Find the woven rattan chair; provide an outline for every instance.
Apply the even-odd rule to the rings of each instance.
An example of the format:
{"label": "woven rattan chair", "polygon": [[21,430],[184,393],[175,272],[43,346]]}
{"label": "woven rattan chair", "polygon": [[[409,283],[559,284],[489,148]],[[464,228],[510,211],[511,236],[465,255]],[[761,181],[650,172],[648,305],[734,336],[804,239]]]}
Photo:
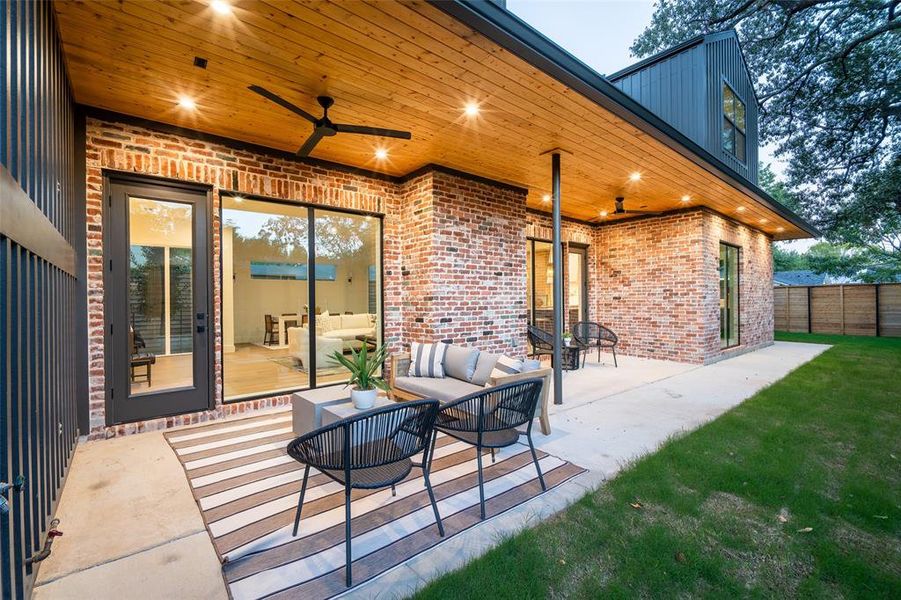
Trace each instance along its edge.
{"label": "woven rattan chair", "polygon": [[[615,367],[618,367],[616,356],[615,347],[618,342],[618,338],[614,332],[608,328],[595,322],[590,322],[582,321],[575,324],[573,328],[573,334],[578,341],[587,347],[597,347],[598,351],[598,360],[600,363],[601,351],[604,347],[612,350]],[[583,357],[583,366],[584,364],[584,355]]]}
{"label": "woven rattan chair", "polygon": [[[444,404],[438,414],[432,439],[432,456],[439,431],[459,440],[476,446],[481,519],[485,520],[485,507],[482,462],[482,448],[491,449],[493,461],[495,449],[510,446],[516,443],[521,435],[526,436],[542,489],[547,490],[531,437],[532,422],[543,383],[543,378],[533,378],[493,387]],[[522,425],[526,426],[525,431],[517,430]]]}
{"label": "woven rattan chair", "polygon": [[553,335],[546,331],[535,325],[528,324],[528,339],[532,350],[530,354],[531,357],[540,359],[544,355],[553,356],[554,340]]}
{"label": "woven rattan chair", "polygon": [[[444,537],[444,530],[429,478],[432,447],[428,444],[439,407],[438,400],[420,400],[377,409],[338,422],[309,433],[290,442],[286,450],[292,458],[305,465],[304,475],[292,535],[297,536],[309,474],[312,467],[345,487],[346,585],[352,586],[351,517],[351,489],[374,489],[391,487],[393,493],[395,484],[407,477],[413,467],[421,468],[440,535]],[[410,458],[423,451],[422,463],[414,463]]]}

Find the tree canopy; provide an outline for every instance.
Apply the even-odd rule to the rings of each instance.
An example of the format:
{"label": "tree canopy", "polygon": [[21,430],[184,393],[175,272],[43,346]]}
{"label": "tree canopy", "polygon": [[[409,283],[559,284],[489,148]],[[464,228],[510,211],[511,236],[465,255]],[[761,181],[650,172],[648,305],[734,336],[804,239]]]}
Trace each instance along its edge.
{"label": "tree canopy", "polygon": [[858,259],[873,261],[881,272],[901,264],[901,48],[899,0],[658,0],[651,23],[632,45],[632,53],[643,58],[694,36],[735,27],[738,31],[761,106],[760,140],[775,145],[777,154],[788,162],[787,183],[778,182],[771,171],[760,173],[760,182],[776,199],[801,213],[824,231],[826,238]]}

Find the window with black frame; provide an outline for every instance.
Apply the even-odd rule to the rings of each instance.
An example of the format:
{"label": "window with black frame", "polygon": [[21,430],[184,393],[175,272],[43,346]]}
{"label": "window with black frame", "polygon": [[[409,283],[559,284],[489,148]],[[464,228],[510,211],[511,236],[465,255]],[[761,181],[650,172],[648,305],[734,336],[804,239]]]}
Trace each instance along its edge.
{"label": "window with black frame", "polygon": [[739,248],[725,243],[721,243],[719,261],[720,283],[720,330],[721,348],[727,348],[740,344],[739,335],[740,322],[739,317]]}
{"label": "window with black frame", "polygon": [[725,151],[744,163],[746,159],[746,105],[728,84],[723,82],[723,112],[722,135],[722,146]]}

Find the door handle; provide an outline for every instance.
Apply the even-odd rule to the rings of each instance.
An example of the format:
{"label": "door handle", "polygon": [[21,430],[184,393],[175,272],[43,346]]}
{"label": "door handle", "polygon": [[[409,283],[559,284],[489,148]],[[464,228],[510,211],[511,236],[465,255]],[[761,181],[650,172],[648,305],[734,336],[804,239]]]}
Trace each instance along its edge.
{"label": "door handle", "polygon": [[206,328],[204,323],[205,323],[206,314],[202,312],[197,312],[196,317],[197,322],[196,329],[197,333],[204,333]]}

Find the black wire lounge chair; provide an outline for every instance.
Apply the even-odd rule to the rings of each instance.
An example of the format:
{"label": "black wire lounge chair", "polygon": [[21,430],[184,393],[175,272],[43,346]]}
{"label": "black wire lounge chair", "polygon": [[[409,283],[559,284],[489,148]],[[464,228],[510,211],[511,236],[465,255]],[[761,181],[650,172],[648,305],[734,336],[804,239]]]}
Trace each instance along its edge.
{"label": "black wire lounge chair", "polygon": [[[573,334],[578,341],[587,347],[597,347],[598,351],[598,361],[600,361],[601,352],[602,348],[609,348],[612,350],[615,367],[618,367],[616,356],[615,348],[618,342],[618,338],[614,332],[608,328],[595,322],[590,322],[582,321],[575,324],[573,328]],[[583,367],[584,365],[584,355],[583,357]]]}
{"label": "black wire lounge chair", "polygon": [[[351,517],[351,490],[391,487],[394,494],[394,485],[407,477],[413,467],[421,468],[440,535],[444,537],[444,530],[430,482],[429,472],[433,447],[428,444],[439,408],[438,400],[420,400],[381,408],[348,418],[304,435],[288,443],[287,452],[292,458],[305,465],[304,475],[292,535],[297,536],[310,469],[314,468],[345,487],[346,586],[352,586]],[[411,457],[423,451],[422,463],[413,463]]]}
{"label": "black wire lounge chair", "polygon": [[[474,393],[443,405],[438,415],[432,439],[432,456],[439,431],[459,440],[476,446],[481,519],[485,520],[485,507],[482,462],[482,448],[490,448],[493,462],[495,449],[510,446],[516,443],[521,435],[526,436],[542,489],[547,490],[531,437],[532,421],[543,383],[542,378],[532,378],[494,387]],[[517,430],[521,425],[526,425],[525,431]]]}
{"label": "black wire lounge chair", "polygon": [[544,355],[553,356],[554,340],[553,335],[537,326],[529,323],[528,328],[528,339],[532,350],[530,356],[533,358],[540,358]]}

